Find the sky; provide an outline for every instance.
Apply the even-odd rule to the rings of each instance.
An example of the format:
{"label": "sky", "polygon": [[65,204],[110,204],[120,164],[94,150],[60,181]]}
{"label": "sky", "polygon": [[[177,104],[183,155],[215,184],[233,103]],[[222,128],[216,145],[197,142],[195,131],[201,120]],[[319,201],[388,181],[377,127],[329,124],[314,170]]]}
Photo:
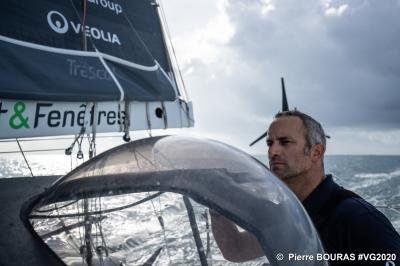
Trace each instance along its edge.
{"label": "sky", "polygon": [[306,0],[163,0],[162,4],[171,38],[190,99],[194,104],[195,127],[189,132],[228,143],[252,154],[266,154],[266,144],[263,140],[251,148],[247,145],[264,132],[275,114],[281,107],[281,91],[280,78],[284,77],[290,109],[295,108],[317,118],[331,137],[327,144],[327,154],[400,154],[400,0]]}

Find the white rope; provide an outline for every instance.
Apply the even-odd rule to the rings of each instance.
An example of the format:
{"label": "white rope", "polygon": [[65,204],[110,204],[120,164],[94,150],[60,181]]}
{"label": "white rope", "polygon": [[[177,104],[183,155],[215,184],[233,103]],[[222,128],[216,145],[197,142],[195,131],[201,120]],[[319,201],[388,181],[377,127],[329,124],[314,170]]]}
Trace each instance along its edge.
{"label": "white rope", "polygon": [[114,74],[108,66],[104,60],[102,53],[101,54],[95,46],[95,50],[99,59],[107,71],[109,75],[110,75],[118,89],[119,89],[120,93],[120,101],[123,101],[125,97],[124,92],[124,91],[121,85],[117,79]]}
{"label": "white rope", "polygon": [[25,156],[24,151],[23,151],[21,146],[17,138],[16,141],[20,150],[21,153],[24,159],[27,166],[30,171],[32,177],[34,177],[32,170]]}
{"label": "white rope", "polygon": [[57,48],[28,42],[22,41],[4,36],[0,34],[0,41],[2,41],[29,48],[33,49],[40,50],[47,52],[62,54],[69,55],[87,57],[91,57],[95,58],[101,55],[101,57],[113,62],[126,66],[137,69],[145,71],[157,71],[159,67],[157,63],[151,66],[146,66],[142,65],[114,56],[104,53],[98,51],[92,52],[94,51],[88,51],[74,50],[61,48]]}

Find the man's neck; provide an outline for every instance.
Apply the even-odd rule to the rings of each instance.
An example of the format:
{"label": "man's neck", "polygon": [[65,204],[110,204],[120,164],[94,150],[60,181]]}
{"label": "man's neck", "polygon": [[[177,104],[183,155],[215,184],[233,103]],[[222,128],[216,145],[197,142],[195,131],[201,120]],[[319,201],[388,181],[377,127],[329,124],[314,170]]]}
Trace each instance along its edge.
{"label": "man's neck", "polygon": [[307,173],[305,173],[296,177],[286,180],[285,181],[285,182],[288,186],[294,193],[299,199],[302,202],[309,196],[320,183],[324,180],[325,176],[323,169],[322,171],[318,171]]}

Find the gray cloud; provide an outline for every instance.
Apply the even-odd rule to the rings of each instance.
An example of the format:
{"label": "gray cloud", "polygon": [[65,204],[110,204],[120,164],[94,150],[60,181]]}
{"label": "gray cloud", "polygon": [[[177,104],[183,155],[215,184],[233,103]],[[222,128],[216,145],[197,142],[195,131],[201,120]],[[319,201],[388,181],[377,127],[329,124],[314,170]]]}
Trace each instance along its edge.
{"label": "gray cloud", "polygon": [[[291,104],[318,117],[328,125],[339,126],[365,126],[398,127],[400,123],[400,47],[400,6],[398,1],[351,1],[345,11],[339,16],[326,16],[326,9],[320,1],[302,1],[284,0],[273,2],[275,9],[266,15],[262,15],[257,7],[260,1],[230,0],[227,5],[226,11],[236,31],[229,45],[238,52],[244,62],[262,70],[265,83],[260,82],[254,93],[260,93],[254,105],[255,112],[260,115],[265,111],[262,102],[274,103],[268,100],[273,90],[277,90],[280,74],[287,77],[288,91]],[[331,1],[331,7],[345,5],[346,1]]]}
{"label": "gray cloud", "polygon": [[[339,154],[349,148],[349,153],[365,153],[368,146],[370,153],[379,152],[398,153],[400,125],[400,31],[400,1],[392,0],[379,1],[375,0],[311,0],[307,1],[285,0],[219,0],[223,8],[210,10],[210,1],[204,8],[212,15],[203,21],[195,19],[196,26],[185,25],[185,30],[174,35],[178,56],[184,54],[183,73],[190,94],[194,103],[197,130],[209,136],[219,136],[221,140],[231,141],[242,149],[266,128],[274,113],[279,111],[281,102],[280,87],[280,77],[284,75],[290,105],[312,115],[327,127],[327,131],[337,135],[338,144],[330,149]],[[390,131],[390,137],[379,143],[375,141],[385,135],[382,130]],[[202,13],[200,8],[193,13]],[[265,151],[264,145],[258,152]]]}

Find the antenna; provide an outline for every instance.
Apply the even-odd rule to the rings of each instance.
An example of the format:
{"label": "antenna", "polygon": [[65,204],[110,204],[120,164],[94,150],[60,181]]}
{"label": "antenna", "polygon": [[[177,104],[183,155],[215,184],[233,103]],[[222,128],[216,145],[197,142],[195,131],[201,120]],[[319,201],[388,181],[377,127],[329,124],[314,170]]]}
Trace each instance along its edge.
{"label": "antenna", "polygon": [[[289,111],[289,107],[286,94],[284,79],[285,78],[281,77],[282,95],[282,111]],[[268,132],[267,131],[264,133],[259,137],[251,143],[250,142],[249,146],[252,146],[259,141],[265,137],[266,137]]]}
{"label": "antenna", "polygon": [[284,79],[285,78],[281,77],[282,94],[282,111],[289,111],[289,109],[286,93]]}

